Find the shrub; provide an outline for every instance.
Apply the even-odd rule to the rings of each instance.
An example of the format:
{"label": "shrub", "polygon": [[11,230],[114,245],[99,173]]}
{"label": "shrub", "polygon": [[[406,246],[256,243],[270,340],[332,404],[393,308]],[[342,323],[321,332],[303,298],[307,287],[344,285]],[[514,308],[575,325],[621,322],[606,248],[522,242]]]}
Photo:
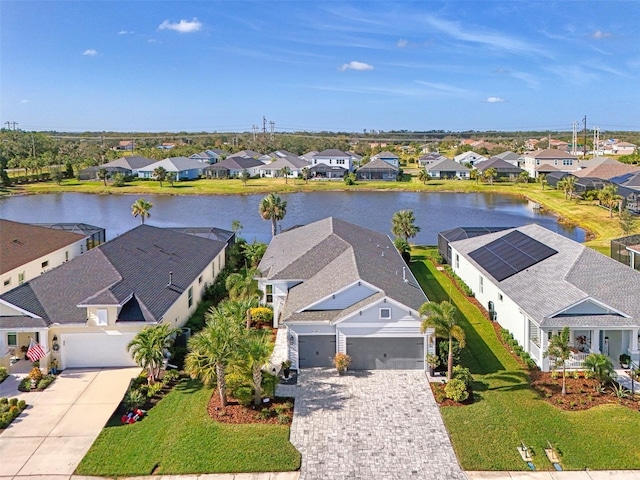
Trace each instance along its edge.
{"label": "shrub", "polygon": [[279,404],[274,407],[275,410],[278,415],[287,413],[288,411],[291,407],[289,402],[288,402],[284,404]]}
{"label": "shrub", "polygon": [[113,186],[116,187],[124,187],[125,185],[125,176],[121,173],[116,173],[113,178]]}
{"label": "shrub", "polygon": [[279,424],[283,425],[288,424],[290,420],[290,416],[286,414],[282,413],[277,415],[277,420]]}
{"label": "shrub", "polygon": [[446,384],[444,389],[445,391],[446,398],[459,402],[465,401],[469,397],[469,393],[465,384],[463,380],[454,378]]}
{"label": "shrub", "polygon": [[275,397],[275,392],[276,386],[279,381],[278,377],[267,372],[263,372],[262,388],[263,392],[263,397]]}
{"label": "shrub", "polygon": [[253,399],[253,390],[250,386],[246,385],[241,385],[232,391],[232,395],[240,404],[244,406],[248,406],[252,403]]}
{"label": "shrub", "polygon": [[1,399],[0,397],[0,406],[3,405],[8,404],[8,399],[6,397],[2,397]]}
{"label": "shrub", "polygon": [[180,372],[177,370],[168,370],[164,372],[163,380],[166,380],[167,383],[175,381],[179,379],[180,377]]}
{"label": "shrub", "polygon": [[47,388],[55,379],[55,376],[51,375],[45,375],[37,384],[37,389],[39,390],[43,390]]}
{"label": "shrub", "polygon": [[458,379],[463,381],[466,389],[468,389],[473,379],[469,369],[464,367],[460,365],[457,365],[453,367],[452,375],[452,379]]}
{"label": "shrub", "polygon": [[26,407],[26,401],[24,400],[19,400],[17,404],[17,405],[20,410],[24,410]]}
{"label": "shrub", "polygon": [[8,372],[6,367],[0,366],[0,383],[5,380],[8,376]]}
{"label": "shrub", "polygon": [[28,376],[30,379],[36,381],[36,383],[40,381],[41,380],[43,376],[42,371],[37,367],[33,367]]}
{"label": "shrub", "polygon": [[338,372],[342,372],[346,371],[348,367],[351,362],[351,357],[345,353],[337,352],[334,358],[333,362]]}
{"label": "shrub", "polygon": [[271,410],[267,408],[263,408],[257,415],[257,418],[261,420],[266,420],[272,417],[272,412]]}
{"label": "shrub", "polygon": [[145,400],[145,396],[139,390],[133,389],[129,389],[126,393],[123,402],[125,407],[128,411],[132,411],[136,409],[141,408],[144,404]]}
{"label": "shrub", "polygon": [[250,312],[252,320],[261,325],[267,326],[271,326],[273,321],[273,312],[272,308],[264,307],[251,308]]}
{"label": "shrub", "polygon": [[148,386],[146,395],[148,398],[152,398],[160,394],[161,391],[164,385],[160,382],[159,382]]}
{"label": "shrub", "polygon": [[[203,296],[203,300],[210,302],[214,305],[216,305],[221,301],[227,297],[228,293],[225,286],[227,277],[233,272],[233,267],[228,263],[218,274],[216,278],[212,284],[206,288]],[[204,325],[204,319],[202,325],[196,332],[202,329]],[[237,241],[234,245],[238,245]],[[192,332],[193,334],[193,327]]]}
{"label": "shrub", "polygon": [[18,398],[14,398],[16,397],[9,399],[9,405],[12,406],[17,406],[18,402]]}

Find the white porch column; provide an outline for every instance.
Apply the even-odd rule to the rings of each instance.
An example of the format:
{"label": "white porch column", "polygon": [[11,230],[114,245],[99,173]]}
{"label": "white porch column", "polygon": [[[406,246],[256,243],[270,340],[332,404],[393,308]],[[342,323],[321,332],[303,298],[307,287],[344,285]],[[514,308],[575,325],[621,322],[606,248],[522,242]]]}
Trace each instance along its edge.
{"label": "white porch column", "polygon": [[591,340],[590,349],[591,353],[597,353],[595,354],[601,353],[599,348],[600,342],[600,334],[601,330],[597,329],[593,329],[591,333]]}
{"label": "white porch column", "polygon": [[638,337],[640,329],[635,328],[630,331],[629,348],[629,353],[636,362],[640,360],[640,355]]}

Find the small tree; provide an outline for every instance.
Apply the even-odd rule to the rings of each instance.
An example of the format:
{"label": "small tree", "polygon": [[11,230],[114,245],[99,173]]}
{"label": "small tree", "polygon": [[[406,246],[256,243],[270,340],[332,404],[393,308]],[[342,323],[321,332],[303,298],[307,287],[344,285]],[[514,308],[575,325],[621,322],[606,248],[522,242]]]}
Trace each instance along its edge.
{"label": "small tree", "polygon": [[475,180],[478,185],[480,178],[480,176],[479,171],[476,169],[471,169],[469,173],[469,177],[471,180]]}
{"label": "small tree", "polygon": [[538,180],[540,183],[542,187],[542,190],[545,190],[545,186],[547,182],[546,176],[547,175],[543,173],[539,173],[538,176]]}
{"label": "small tree", "polygon": [[547,350],[543,353],[544,357],[549,357],[553,363],[555,368],[562,366],[563,375],[562,390],[562,395],[566,395],[566,361],[571,357],[571,350],[569,345],[570,339],[570,330],[568,326],[560,332],[551,337]]}
{"label": "small tree", "polygon": [[619,224],[625,236],[632,234],[636,228],[636,219],[633,214],[630,213],[628,209],[624,209],[620,215]]}
{"label": "small tree", "polygon": [[408,242],[409,238],[415,237],[420,231],[420,227],[415,225],[415,217],[412,209],[405,210],[401,210],[395,213],[392,218],[392,233],[397,236]]}
{"label": "small tree", "polygon": [[140,216],[141,224],[144,224],[145,218],[151,217],[149,212],[153,205],[152,203],[143,198],[141,198],[137,200],[132,205],[132,216],[136,217]]}
{"label": "small tree", "polygon": [[104,182],[104,186],[107,186],[108,172],[105,168],[100,168],[97,173],[97,177]]}
{"label": "small tree", "polygon": [[497,171],[495,168],[491,167],[491,168],[486,169],[483,174],[486,179],[488,180],[490,185],[493,185],[493,181],[497,176]]}
{"label": "small tree", "polygon": [[177,177],[177,173],[175,172],[167,172],[166,177],[167,181],[169,181],[171,187],[175,186],[174,185],[174,183]]}
{"label": "small tree", "polygon": [[601,189],[598,194],[598,198],[602,205],[606,206],[609,210],[610,218],[613,218],[613,208],[620,202],[621,196],[617,194],[617,188],[615,184],[610,184]]}
{"label": "small tree", "polygon": [[285,179],[285,183],[288,183],[288,176],[291,175],[291,171],[289,167],[288,166],[284,166],[280,171],[280,173]]}
{"label": "small tree", "polygon": [[465,344],[465,335],[463,329],[457,324],[456,313],[456,308],[446,300],[440,303],[430,302],[424,303],[420,309],[420,314],[422,318],[421,328],[421,332],[425,333],[427,329],[433,328],[437,337],[448,338],[449,346],[448,359],[448,380],[451,380],[453,371],[453,341],[455,338],[462,349]]}
{"label": "small tree", "polygon": [[395,238],[393,242],[396,248],[399,252],[405,261],[405,262],[409,263],[411,258],[411,252],[410,254],[411,249],[410,244],[405,240],[401,238]]}
{"label": "small tree", "polygon": [[601,385],[606,383],[612,379],[615,373],[614,365],[606,355],[592,353],[585,358],[583,365],[594,373],[596,378],[600,383]]}
{"label": "small tree", "polygon": [[161,166],[159,166],[153,170],[153,175],[156,180],[160,182],[160,187],[162,187],[162,183],[166,180],[167,176],[167,172],[165,168]]}
{"label": "small tree", "polygon": [[141,367],[147,370],[149,384],[153,384],[158,377],[165,358],[164,351],[169,349],[173,343],[173,337],[179,330],[175,328],[171,328],[169,324],[160,324],[160,325],[148,327],[138,332],[127,346],[127,350],[131,352],[133,360]]}
{"label": "small tree", "polygon": [[307,167],[303,167],[301,171],[301,174],[305,182],[305,184],[309,182],[308,181],[310,177],[310,169]]}
{"label": "small tree", "polygon": [[529,178],[530,178],[529,174],[527,171],[523,171],[518,175],[517,180],[518,182],[527,183],[529,182]]}
{"label": "small tree", "polygon": [[426,169],[427,168],[421,168],[418,174],[418,180],[422,182],[426,185],[426,184],[431,178],[429,174]]}
{"label": "small tree", "polygon": [[250,177],[250,176],[249,172],[245,169],[244,168],[240,174],[240,178],[244,186],[246,187],[246,185]]}

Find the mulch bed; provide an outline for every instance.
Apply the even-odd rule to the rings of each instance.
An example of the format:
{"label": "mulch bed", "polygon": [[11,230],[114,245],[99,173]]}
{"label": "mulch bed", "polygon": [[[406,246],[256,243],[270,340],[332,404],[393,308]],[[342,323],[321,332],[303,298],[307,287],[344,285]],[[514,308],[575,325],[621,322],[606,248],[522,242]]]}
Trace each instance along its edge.
{"label": "mulch bed", "polygon": [[468,399],[462,402],[457,402],[453,400],[446,398],[444,390],[446,384],[440,383],[431,382],[430,385],[435,398],[439,406],[449,406],[458,407],[462,406],[471,405],[474,401],[473,393],[471,389],[469,391],[469,395]]}
{"label": "mulch bed", "polygon": [[[228,403],[226,407],[222,406],[219,395],[216,389],[212,395],[207,408],[209,415],[216,421],[220,423],[233,424],[280,424],[276,410],[276,406],[283,406],[288,403],[289,407],[282,412],[287,415],[289,419],[288,424],[290,424],[293,416],[293,399],[276,397],[258,407],[241,405],[237,400],[232,397],[228,396]],[[271,414],[269,418],[263,418],[258,414],[264,409],[268,409]]]}

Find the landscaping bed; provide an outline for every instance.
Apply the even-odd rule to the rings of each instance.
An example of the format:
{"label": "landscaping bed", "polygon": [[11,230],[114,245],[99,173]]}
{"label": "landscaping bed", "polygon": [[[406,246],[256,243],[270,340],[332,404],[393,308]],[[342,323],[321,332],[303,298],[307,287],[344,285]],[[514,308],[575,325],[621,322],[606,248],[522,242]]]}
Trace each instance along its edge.
{"label": "landscaping bed", "polygon": [[20,414],[26,407],[26,402],[23,400],[19,400],[16,398],[7,399],[9,398],[0,398],[0,431],[8,427]]}
{"label": "landscaping bed", "polygon": [[218,394],[214,393],[209,402],[207,410],[212,419],[218,422],[228,424],[274,424],[287,425],[291,423],[293,415],[293,399],[289,398],[273,398],[257,407],[252,404],[247,406],[243,405],[232,397],[228,397],[228,402],[227,406],[223,407]]}

